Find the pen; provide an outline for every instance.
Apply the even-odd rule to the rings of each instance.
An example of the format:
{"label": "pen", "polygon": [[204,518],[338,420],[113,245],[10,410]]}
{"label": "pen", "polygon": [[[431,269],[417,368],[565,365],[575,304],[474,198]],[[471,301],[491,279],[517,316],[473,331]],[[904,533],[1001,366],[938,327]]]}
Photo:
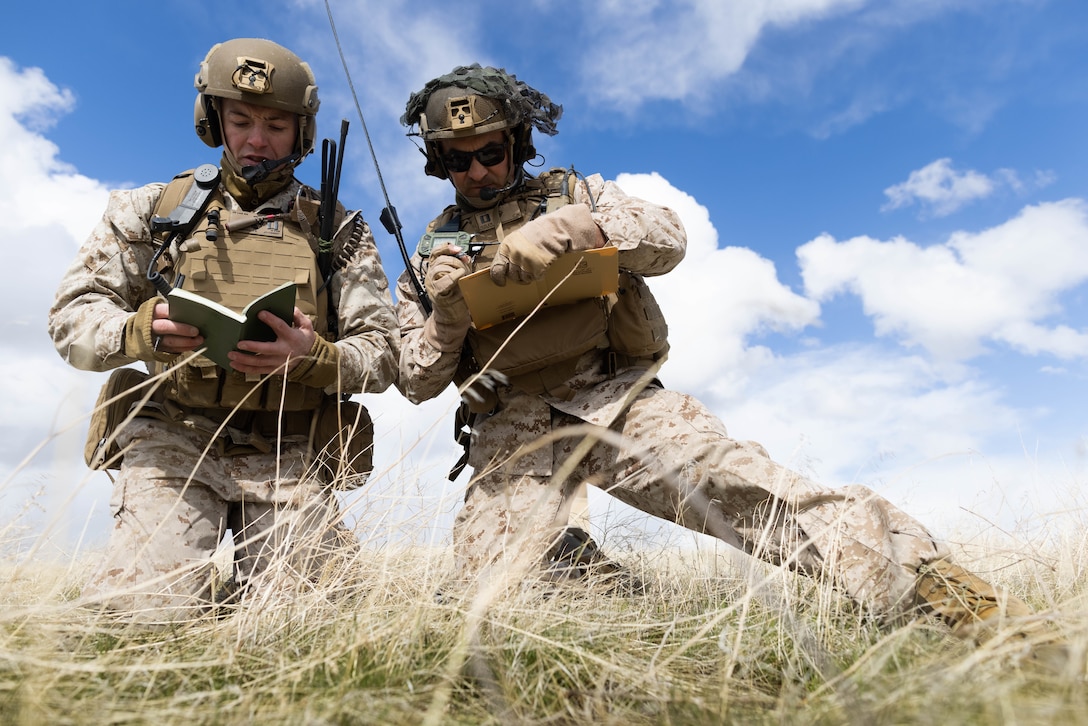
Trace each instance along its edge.
{"label": "pen", "polygon": [[[174,280],[173,289],[181,286],[185,278],[185,274],[178,274]],[[157,353],[162,340],[163,335],[157,335],[154,340],[153,345],[153,351]]]}

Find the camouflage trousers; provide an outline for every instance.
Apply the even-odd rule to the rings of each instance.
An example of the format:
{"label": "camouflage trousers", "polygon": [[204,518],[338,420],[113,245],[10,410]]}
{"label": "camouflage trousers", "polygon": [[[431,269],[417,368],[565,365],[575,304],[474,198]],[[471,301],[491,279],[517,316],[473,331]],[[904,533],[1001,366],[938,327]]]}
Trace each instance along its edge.
{"label": "camouflage trousers", "polygon": [[571,495],[582,481],[591,483],[638,510],[715,537],[758,558],[828,579],[857,602],[880,616],[896,616],[913,606],[919,565],[948,554],[925,527],[868,488],[858,485],[827,489],[774,462],[759,444],[730,439],[722,422],[691,396],[655,387],[645,389],[609,427],[591,425],[535,396],[517,395],[501,411],[478,424],[473,441],[472,459],[475,475],[454,525],[454,546],[463,570],[474,573],[501,560],[527,559],[543,553],[568,520]]}
{"label": "camouflage trousers", "polygon": [[[289,597],[301,587],[312,587],[336,564],[345,562],[354,554],[357,541],[340,522],[336,497],[323,482],[306,476],[307,441],[286,439],[277,454],[223,456],[205,448],[207,436],[153,419],[134,419],[119,436],[119,445],[128,447],[109,502],[114,521],[103,560],[82,592],[92,602],[137,623],[175,622],[198,616],[232,594],[269,598]],[[233,539],[226,558],[215,556],[228,529]]]}

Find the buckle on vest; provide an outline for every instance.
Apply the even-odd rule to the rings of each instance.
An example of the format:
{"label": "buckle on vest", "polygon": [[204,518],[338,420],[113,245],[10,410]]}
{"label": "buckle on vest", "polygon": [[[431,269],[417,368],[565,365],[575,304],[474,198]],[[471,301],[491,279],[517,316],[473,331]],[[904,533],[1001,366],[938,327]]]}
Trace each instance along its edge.
{"label": "buckle on vest", "polygon": [[614,379],[620,366],[618,354],[613,350],[607,350],[604,363],[605,367],[605,373],[609,379]]}
{"label": "buckle on vest", "polygon": [[264,454],[268,454],[272,451],[272,447],[269,441],[262,435],[254,431],[247,431],[231,426],[227,426],[225,430],[232,444],[236,446],[250,447]]}

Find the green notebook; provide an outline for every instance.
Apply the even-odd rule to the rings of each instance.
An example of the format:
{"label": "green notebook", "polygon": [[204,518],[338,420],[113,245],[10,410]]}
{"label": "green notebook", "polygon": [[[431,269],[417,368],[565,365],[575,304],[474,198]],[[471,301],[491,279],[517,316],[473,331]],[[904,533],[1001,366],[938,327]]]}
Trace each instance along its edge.
{"label": "green notebook", "polygon": [[268,310],[291,325],[293,321],[296,293],[296,283],[287,282],[271,290],[248,303],[241,313],[203,297],[197,293],[179,288],[172,289],[168,296],[171,320],[192,325],[198,328],[205,339],[204,355],[225,369],[230,370],[229,352],[237,349],[237,343],[241,340],[268,341],[275,340],[275,335],[270,326],[259,320],[257,314],[263,310]]}

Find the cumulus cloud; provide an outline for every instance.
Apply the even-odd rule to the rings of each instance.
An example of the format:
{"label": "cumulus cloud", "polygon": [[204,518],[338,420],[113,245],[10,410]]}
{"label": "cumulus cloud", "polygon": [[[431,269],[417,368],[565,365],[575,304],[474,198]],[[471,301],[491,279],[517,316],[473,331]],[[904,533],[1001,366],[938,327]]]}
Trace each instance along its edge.
{"label": "cumulus cloud", "polygon": [[889,187],[883,192],[890,199],[881,209],[889,210],[911,205],[917,201],[929,207],[935,216],[946,216],[969,202],[989,196],[995,188],[994,182],[988,177],[975,171],[957,172],[952,168],[950,159],[942,158],[910,174],[907,181]]}
{"label": "cumulus cloud", "polygon": [[[59,159],[57,146],[40,134],[55,123],[58,117],[71,111],[74,103],[70,91],[59,89],[47,79],[40,68],[19,69],[9,59],[0,57],[0,132],[5,140],[0,152],[0,181],[4,192],[0,197],[0,212],[10,230],[58,225],[65,234],[78,239],[88,232],[88,214],[100,214],[106,191],[98,182],[79,174],[69,165]],[[55,214],[57,198],[65,200],[65,215]]]}
{"label": "cumulus cloud", "polygon": [[1000,343],[1027,354],[1048,354],[1063,358],[1082,358],[1088,355],[1088,333],[1063,322],[1060,295],[1088,281],[1088,207],[1082,200],[1072,199],[1026,207],[1014,219],[978,233],[957,232],[944,244],[924,248],[903,238],[882,241],[862,236],[840,242],[825,233],[797,250],[806,292],[821,302],[846,291],[857,295],[880,335],[898,337],[906,345],[920,345],[940,359],[965,359],[980,353],[987,344]]}
{"label": "cumulus cloud", "polygon": [[[5,242],[0,248],[0,268],[9,271],[1,294],[6,315],[0,338],[0,385],[8,414],[0,423],[0,503],[5,514],[22,513],[43,523],[68,517],[103,516],[108,487],[84,486],[88,477],[80,462],[85,421],[98,385],[94,377],[71,370],[54,351],[46,331],[46,314],[60,276],[73,257],[80,240],[88,233],[103,210],[108,192],[99,182],[82,175],[59,158],[57,147],[41,134],[74,107],[71,94],[50,82],[39,68],[21,69],[5,58],[0,58],[0,133],[6,141],[0,148],[0,214],[5,220]],[[59,506],[63,500],[71,503],[71,512]],[[95,530],[100,534],[105,529],[100,520]],[[56,528],[67,533],[67,524]]]}
{"label": "cumulus cloud", "polygon": [[686,386],[717,396],[725,396],[736,392],[752,369],[760,367],[772,354],[764,348],[750,345],[749,339],[764,330],[795,331],[817,322],[820,306],[791,291],[778,280],[774,264],[746,247],[718,247],[718,235],[704,206],[657,174],[620,174],[616,181],[628,193],[672,208],[680,216],[688,236],[687,255],[675,271],[651,281],[652,288],[669,322],[670,340],[674,341],[668,367],[668,375],[685,381]]}
{"label": "cumulus cloud", "polygon": [[39,132],[52,126],[58,116],[72,111],[72,94],[53,85],[39,68],[19,69],[7,58],[0,58],[0,135],[6,140],[0,149],[0,215],[5,221],[5,244],[0,247],[0,266],[6,270],[25,270],[25,274],[8,275],[3,294],[18,303],[7,306],[0,349],[20,358],[30,351],[49,350],[45,329],[45,312],[51,302],[56,280],[73,256],[79,240],[89,232],[105,204],[107,191],[100,183],[82,175],[59,158],[57,147]]}
{"label": "cumulus cloud", "polygon": [[593,97],[620,106],[636,106],[648,100],[687,100],[704,97],[712,86],[738,71],[762,33],[771,26],[785,27],[849,11],[865,4],[864,0],[783,0],[755,3],[744,0],[689,0],[678,4],[654,2],[626,2],[612,0],[592,5],[587,27],[601,29],[583,62]]}
{"label": "cumulus cloud", "polygon": [[[45,317],[60,275],[73,257],[80,240],[90,231],[104,208],[108,192],[99,182],[82,175],[59,158],[56,146],[34,129],[50,128],[58,116],[72,111],[71,94],[54,86],[39,69],[19,69],[6,58],[0,58],[0,133],[6,141],[0,148],[0,214],[5,220],[5,244],[0,247],[0,268],[19,273],[8,275],[2,292],[8,303],[0,346],[4,360],[25,360],[41,356],[40,364],[31,367],[36,384],[24,378],[16,395],[33,396],[49,386],[49,382],[63,379],[50,374],[66,368],[53,351],[45,330]],[[41,407],[24,409],[32,416]]]}
{"label": "cumulus cloud", "polygon": [[[0,59],[0,132],[4,139],[4,151],[0,157],[0,215],[5,220],[4,244],[0,249],[0,266],[6,270],[20,270],[24,273],[7,275],[2,294],[9,299],[0,348],[7,359],[25,359],[27,355],[54,356],[45,331],[45,316],[61,272],[73,258],[78,241],[89,232],[106,204],[107,188],[83,175],[59,159],[57,147],[33,128],[49,128],[59,115],[72,110],[72,95],[54,86],[39,69],[18,70],[8,59]],[[46,370],[37,369],[45,381]]]}
{"label": "cumulus cloud", "polygon": [[999,169],[989,176],[974,170],[959,171],[953,168],[951,158],[941,158],[910,174],[907,180],[883,190],[888,201],[882,208],[882,212],[918,204],[924,213],[939,217],[946,216],[972,202],[987,198],[1003,187],[1019,193],[1030,186],[1034,188],[1044,186],[1052,181],[1052,174],[1037,171],[1030,182],[1024,182],[1013,169]]}
{"label": "cumulus cloud", "polygon": [[758,438],[797,469],[812,470],[847,481],[866,481],[892,464],[923,461],[982,448],[989,437],[1009,430],[1016,422],[1016,413],[1002,401],[1000,389],[975,377],[968,367],[940,365],[922,355],[894,354],[870,344],[853,343],[807,350],[781,359],[760,380],[760,389],[753,397],[738,401],[729,414],[743,424],[747,436]]}
{"label": "cumulus cloud", "polygon": [[[1024,209],[1017,217],[993,229],[954,235],[946,244],[927,250],[900,238],[886,243],[864,237],[840,243],[825,235],[798,249],[806,295],[789,290],[778,278],[773,264],[749,249],[718,247],[718,234],[703,205],[658,174],[620,174],[616,180],[626,192],[671,207],[679,213],[689,236],[688,256],[673,272],[649,281],[670,323],[670,357],[661,374],[666,385],[697,396],[724,421],[734,437],[762,442],[776,459],[830,486],[863,481],[936,526],[962,525],[972,511],[1009,518],[1054,507],[1061,491],[1036,485],[1040,478],[1071,482],[1076,478],[1047,454],[1031,460],[1023,456],[1021,435],[1037,426],[1045,411],[1020,409],[1007,402],[1003,380],[983,375],[969,364],[984,342],[1000,340],[1012,347],[1016,335],[1031,336],[1035,352],[1057,353],[1076,344],[1077,334],[1064,337],[1062,325],[1045,326],[1045,310],[1057,315],[1057,296],[1088,276],[1078,244],[1087,230],[1084,203],[1074,200]],[[907,342],[925,343],[925,351],[895,349],[850,332],[853,342],[827,345],[816,341],[792,354],[758,344],[765,330],[801,339],[838,322],[820,320],[820,303],[842,293],[856,294],[880,334]],[[625,507],[594,497],[595,511],[617,522],[633,515]],[[1046,441],[1038,451],[1060,449],[1066,441]],[[1017,316],[1035,321],[1035,330],[1016,324]],[[1031,353],[1026,345],[1015,343],[1017,351]],[[636,518],[642,528],[653,524]]]}

